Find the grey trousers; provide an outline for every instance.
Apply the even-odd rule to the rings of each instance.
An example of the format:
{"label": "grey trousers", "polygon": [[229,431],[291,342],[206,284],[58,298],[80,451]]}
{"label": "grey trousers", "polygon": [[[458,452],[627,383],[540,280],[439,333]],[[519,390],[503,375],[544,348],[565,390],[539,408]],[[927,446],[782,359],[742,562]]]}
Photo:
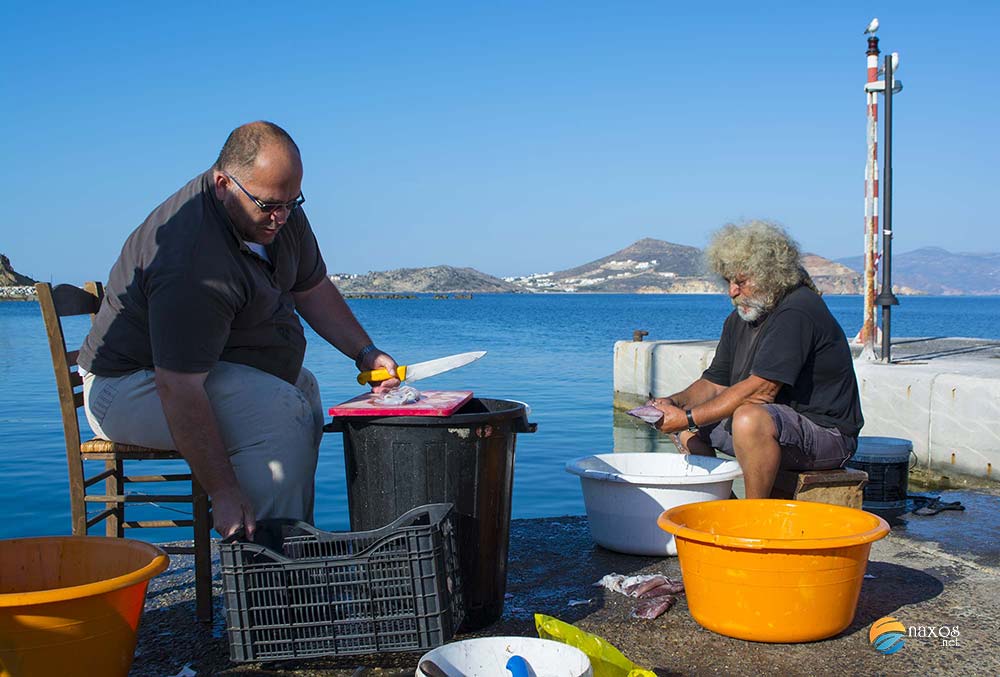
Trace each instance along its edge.
{"label": "grey trousers", "polygon": [[[205,386],[235,473],[243,491],[254,507],[257,518],[284,517],[312,522],[314,498],[314,479],[324,420],[318,385],[314,375],[303,367],[295,386],[265,372],[242,364],[219,362],[209,373]],[[84,397],[86,416],[96,436],[118,442],[162,449],[175,449],[157,391],[152,370],[143,370],[119,377],[103,377],[88,373],[84,375]]]}

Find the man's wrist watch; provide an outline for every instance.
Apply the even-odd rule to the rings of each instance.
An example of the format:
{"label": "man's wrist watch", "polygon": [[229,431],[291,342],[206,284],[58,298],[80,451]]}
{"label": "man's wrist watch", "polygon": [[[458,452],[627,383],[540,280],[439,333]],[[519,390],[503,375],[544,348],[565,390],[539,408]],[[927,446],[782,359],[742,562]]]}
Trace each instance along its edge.
{"label": "man's wrist watch", "polygon": [[366,356],[370,353],[376,351],[377,349],[373,343],[369,343],[360,350],[355,358],[355,362],[356,366],[360,369],[363,361]]}
{"label": "man's wrist watch", "polygon": [[692,410],[688,409],[689,410],[685,410],[688,426],[687,430],[690,432],[695,433],[699,431],[699,429],[693,418]]}

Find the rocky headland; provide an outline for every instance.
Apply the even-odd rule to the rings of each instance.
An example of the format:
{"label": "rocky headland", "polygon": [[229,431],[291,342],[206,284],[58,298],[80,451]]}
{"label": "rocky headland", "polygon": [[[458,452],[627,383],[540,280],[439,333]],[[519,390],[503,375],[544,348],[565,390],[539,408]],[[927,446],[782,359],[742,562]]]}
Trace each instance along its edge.
{"label": "rocky headland", "polygon": [[6,255],[0,253],[0,300],[26,300],[35,298],[35,292],[34,285],[36,281],[29,277],[19,273],[13,269],[9,259]]}

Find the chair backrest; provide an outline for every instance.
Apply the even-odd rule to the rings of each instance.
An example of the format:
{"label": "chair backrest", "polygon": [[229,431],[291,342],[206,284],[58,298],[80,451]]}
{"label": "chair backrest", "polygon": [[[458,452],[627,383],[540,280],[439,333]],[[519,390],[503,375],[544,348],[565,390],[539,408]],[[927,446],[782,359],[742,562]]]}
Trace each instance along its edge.
{"label": "chair backrest", "polygon": [[77,370],[78,350],[67,351],[62,325],[60,318],[88,314],[93,318],[97,312],[103,299],[103,285],[98,282],[87,282],[82,289],[73,285],[63,284],[53,287],[47,283],[37,283],[35,287],[47,334],[58,392],[68,455],[70,460],[72,482],[74,461],[80,454],[80,432],[76,410],[83,405],[82,378]]}

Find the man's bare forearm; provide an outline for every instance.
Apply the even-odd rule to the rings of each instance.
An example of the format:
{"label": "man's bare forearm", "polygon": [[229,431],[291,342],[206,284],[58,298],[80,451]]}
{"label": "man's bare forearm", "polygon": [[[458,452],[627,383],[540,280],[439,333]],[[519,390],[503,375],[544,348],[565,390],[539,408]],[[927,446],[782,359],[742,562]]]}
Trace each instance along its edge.
{"label": "man's bare forearm", "polygon": [[692,415],[697,424],[704,425],[722,420],[731,416],[740,405],[747,404],[765,404],[773,402],[781,387],[779,383],[751,375],[746,379],[721,390],[716,396],[697,405],[686,407],[692,410]]}
{"label": "man's bare forearm", "polygon": [[716,397],[725,390],[725,387],[716,384],[701,377],[683,390],[666,398],[672,402],[677,406],[683,409],[689,409],[708,401]]}
{"label": "man's bare forearm", "polygon": [[[764,404],[773,402],[782,384],[752,375],[750,377],[729,387],[724,387],[704,381],[709,386],[702,386],[697,382],[677,395],[682,400],[661,400],[656,404],[665,413],[657,427],[663,432],[675,432],[683,430],[689,425],[685,411],[689,409],[696,425],[702,426],[717,422],[730,417],[741,404]],[[693,405],[700,398],[710,390],[716,394]]]}
{"label": "man's bare forearm", "polygon": [[218,492],[240,487],[229,459],[214,412],[204,388],[204,381],[207,374],[188,374],[156,369],[156,383],[169,428],[178,452],[183,456],[206,491],[213,496]]}

